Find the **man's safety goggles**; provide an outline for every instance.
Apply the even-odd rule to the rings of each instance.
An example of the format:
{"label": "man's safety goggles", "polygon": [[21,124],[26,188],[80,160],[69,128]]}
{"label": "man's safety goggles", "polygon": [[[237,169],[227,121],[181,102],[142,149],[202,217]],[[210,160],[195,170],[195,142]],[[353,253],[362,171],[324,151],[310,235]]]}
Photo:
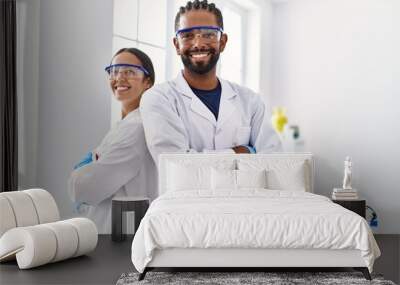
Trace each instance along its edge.
{"label": "man's safety goggles", "polygon": [[219,27],[211,26],[196,26],[189,28],[181,29],[176,32],[176,38],[183,43],[188,43],[192,41],[197,37],[199,37],[205,42],[209,43],[213,43],[219,41],[223,32],[223,29]]}
{"label": "man's safety goggles", "polygon": [[110,81],[111,80],[115,80],[118,76],[122,76],[127,79],[141,79],[149,75],[148,71],[143,67],[138,65],[128,64],[116,64],[105,67],[105,71],[108,73]]}

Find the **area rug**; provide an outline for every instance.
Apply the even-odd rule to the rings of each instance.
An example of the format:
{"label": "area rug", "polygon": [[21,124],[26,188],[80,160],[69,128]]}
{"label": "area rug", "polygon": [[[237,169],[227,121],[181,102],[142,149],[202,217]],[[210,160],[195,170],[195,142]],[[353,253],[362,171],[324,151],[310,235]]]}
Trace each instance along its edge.
{"label": "area rug", "polygon": [[278,285],[319,284],[338,285],[359,285],[357,284],[395,285],[394,282],[386,280],[380,275],[372,275],[373,281],[366,280],[361,272],[148,272],[144,280],[138,281],[139,273],[123,273],[115,285],[143,285],[150,284],[165,285],[163,284],[176,285],[197,284],[230,285],[235,284],[239,285],[255,284]]}

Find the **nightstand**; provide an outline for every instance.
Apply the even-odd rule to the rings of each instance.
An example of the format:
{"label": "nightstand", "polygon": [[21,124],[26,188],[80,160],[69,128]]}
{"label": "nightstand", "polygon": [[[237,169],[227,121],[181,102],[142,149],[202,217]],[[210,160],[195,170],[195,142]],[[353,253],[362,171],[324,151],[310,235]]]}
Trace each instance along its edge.
{"label": "nightstand", "polygon": [[112,240],[119,242],[125,240],[126,236],[122,231],[123,226],[122,223],[122,218],[123,212],[128,211],[135,211],[135,232],[138,228],[140,223],[146,212],[148,208],[150,203],[149,198],[145,197],[117,197],[112,199]]}
{"label": "nightstand", "polygon": [[355,200],[332,200],[333,202],[338,204],[345,208],[354,212],[358,214],[364,218],[366,217],[366,200],[361,199],[357,199]]}

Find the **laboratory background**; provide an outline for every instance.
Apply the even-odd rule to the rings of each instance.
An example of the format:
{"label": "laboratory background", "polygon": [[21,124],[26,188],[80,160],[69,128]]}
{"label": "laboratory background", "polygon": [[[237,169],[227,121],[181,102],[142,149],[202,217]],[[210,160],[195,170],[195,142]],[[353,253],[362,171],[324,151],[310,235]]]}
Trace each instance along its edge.
{"label": "laboratory background", "polygon": [[[222,10],[228,42],[218,66],[218,75],[256,91],[266,103],[272,119],[274,111],[284,113],[288,123],[281,135],[287,148],[296,151],[310,151],[316,156],[315,193],[330,196],[333,188],[341,185],[343,176],[343,159],[350,155],[353,163],[353,185],[379,214],[379,225],[374,231],[378,233],[400,234],[400,177],[399,173],[400,147],[400,0],[224,0],[215,2]],[[112,97],[104,69],[110,62],[112,55],[122,47],[136,47],[146,52],[155,64],[156,84],[175,78],[181,68],[181,63],[172,44],[174,33],[174,18],[179,6],[184,5],[187,1],[169,0],[17,0],[17,81],[18,103],[18,168],[20,189],[41,187],[49,191],[55,198],[63,219],[76,216],[67,193],[67,182],[73,166],[87,151],[96,147],[112,125],[120,119],[120,106]]]}

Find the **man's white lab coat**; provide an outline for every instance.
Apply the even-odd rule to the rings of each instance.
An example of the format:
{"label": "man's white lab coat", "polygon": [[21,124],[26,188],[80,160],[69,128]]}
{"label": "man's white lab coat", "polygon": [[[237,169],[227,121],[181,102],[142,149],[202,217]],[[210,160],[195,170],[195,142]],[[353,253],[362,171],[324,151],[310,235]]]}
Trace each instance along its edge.
{"label": "man's white lab coat", "polygon": [[213,114],[193,92],[181,72],[176,79],[154,86],[143,95],[140,106],[148,147],[156,163],[159,154],[166,152],[208,152],[212,151],[233,152],[232,148],[241,145],[250,145],[256,148],[258,153],[266,153],[280,150],[280,142],[270,122],[270,117],[260,96],[249,89],[222,79],[220,81],[222,90],[221,95],[218,119],[217,121]]}

